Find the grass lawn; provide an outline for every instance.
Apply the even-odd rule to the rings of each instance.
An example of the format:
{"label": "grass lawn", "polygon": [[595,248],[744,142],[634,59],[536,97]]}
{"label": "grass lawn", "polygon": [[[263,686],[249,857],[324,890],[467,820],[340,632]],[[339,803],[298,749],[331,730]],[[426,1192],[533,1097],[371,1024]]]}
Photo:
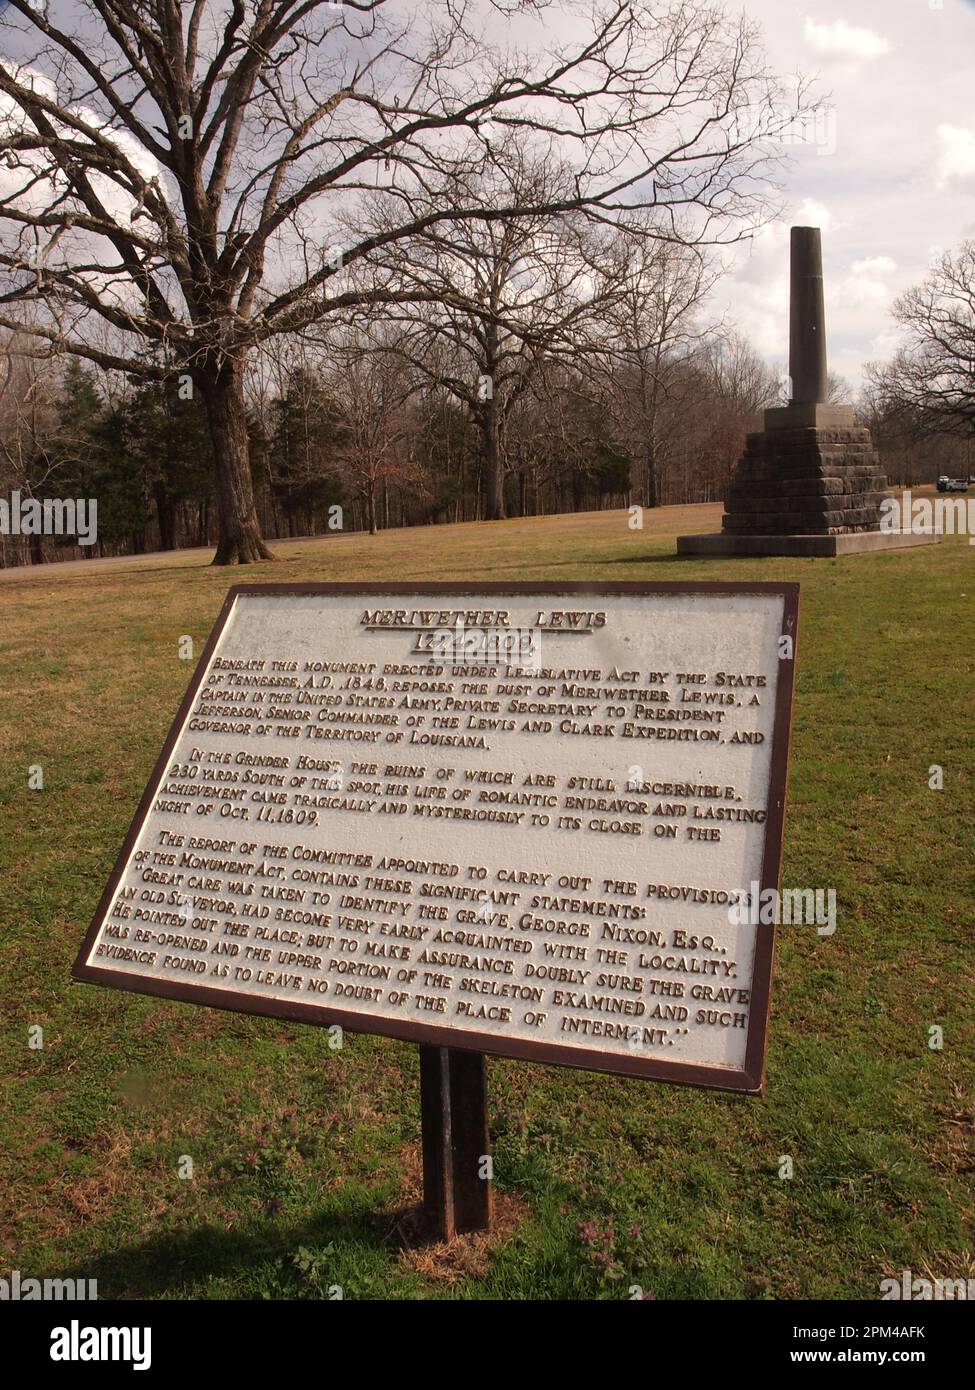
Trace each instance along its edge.
{"label": "grass lawn", "polygon": [[[871,1298],[888,1274],[975,1277],[973,1199],[975,646],[975,550],[962,538],[911,551],[827,559],[676,560],[674,535],[713,528],[720,508],[663,509],[638,533],[620,512],[278,543],[280,563],[217,572],[202,551],[0,574],[0,1020],[0,1275],[97,1277],[101,1298],[317,1298],[336,1283],[348,1298],[625,1298],[633,1284],[660,1298]],[[678,579],[799,579],[802,599],[784,884],[836,887],[839,929],[829,939],[808,928],[782,928],[774,989],[766,1097],[759,1100],[500,1060],[488,1063],[500,1227],[492,1237],[416,1252],[397,1244],[397,1214],[418,1197],[418,1063],[414,1046],[357,1034],[333,1054],[324,1031],[69,983],[70,967],[193,666],[177,657],[183,633],[201,647],[230,583],[275,580]],[[42,766],[44,790],[28,790],[28,767]],[[943,790],[928,787],[931,765],[944,768]],[[43,1049],[27,1046],[33,1024],[43,1026]],[[928,1047],[933,1025],[944,1029],[943,1050]],[[181,1156],[193,1158],[193,1179],[179,1178]],[[792,1157],[794,1177],[779,1177],[782,1157]]]}

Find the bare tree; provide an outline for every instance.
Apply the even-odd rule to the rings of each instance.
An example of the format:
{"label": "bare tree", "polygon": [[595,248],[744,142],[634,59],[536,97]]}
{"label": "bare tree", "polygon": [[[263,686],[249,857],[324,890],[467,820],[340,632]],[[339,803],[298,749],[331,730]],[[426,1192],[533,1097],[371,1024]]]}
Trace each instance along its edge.
{"label": "bare tree", "polygon": [[[494,520],[505,515],[504,485],[507,468],[507,422],[544,361],[558,354],[575,357],[593,344],[587,333],[596,324],[598,311],[615,291],[617,279],[604,252],[607,232],[578,212],[530,211],[493,223],[457,214],[437,223],[384,264],[381,274],[393,273],[400,291],[429,290],[433,301],[382,311],[381,324],[402,323],[401,346],[416,373],[434,389],[446,390],[467,412],[479,436],[484,517]],[[479,177],[475,200],[482,206],[505,205],[542,209],[571,197],[572,171],[557,167],[550,158],[536,159],[512,140],[492,145],[492,161]],[[429,211],[440,198],[452,206],[466,201],[461,193],[429,196]]]}
{"label": "bare tree", "polygon": [[[154,377],[186,375],[204,399],[213,443],[219,516],[218,564],[268,558],[256,516],[249,467],[243,379],[246,356],[256,344],[361,304],[431,302],[432,292],[420,284],[404,291],[371,276],[366,290],[342,283],[346,267],[412,240],[458,214],[496,224],[528,212],[588,211],[612,222],[651,208],[665,236],[679,215],[692,212],[696,240],[740,237],[765,215],[774,135],[790,126],[805,95],[790,103],[767,70],[755,25],[697,4],[597,0],[591,10],[539,0],[417,0],[409,6],[384,0],[70,0],[8,0],[4,18],[8,59],[0,65],[0,132],[6,165],[0,171],[0,326],[20,328],[28,311],[39,351],[76,353],[103,366]],[[491,156],[487,124],[573,167],[572,188],[536,208],[477,201],[477,175]],[[357,218],[365,189],[389,211],[382,233]],[[88,330],[93,318],[113,328],[118,344],[109,350]],[[430,205],[430,190],[463,189],[459,206]],[[571,37],[554,46],[544,38],[557,12]],[[514,24],[520,44],[492,39],[505,24]]]}
{"label": "bare tree", "polygon": [[595,491],[604,496],[606,490],[600,486],[608,462],[615,462],[618,486],[612,490],[618,502],[630,499],[629,462],[616,446],[612,413],[606,409],[605,383],[599,383],[582,358],[573,361],[568,355],[547,355],[537,365],[531,376],[530,387],[514,404],[508,428],[508,452],[519,479],[522,515],[539,510],[539,499],[547,494],[555,501],[557,510],[580,509]]}
{"label": "bare tree", "polygon": [[411,416],[408,403],[414,391],[405,356],[396,340],[396,329],[387,332],[388,343],[363,354],[355,337],[333,345],[334,372],[329,379],[329,394],[338,411],[342,429],[335,453],[347,488],[361,504],[370,535],[379,530],[379,502],[391,484],[421,488],[424,480],[421,467],[414,461],[409,446]]}
{"label": "bare tree", "polygon": [[732,330],[703,345],[695,355],[696,365],[701,374],[698,411],[707,417],[707,444],[700,450],[702,475],[697,481],[707,500],[725,495],[736,465],[744,449],[746,433],[763,428],[763,411],[786,399],[785,375],[768,364],[740,332]]}
{"label": "bare tree", "polygon": [[[57,406],[61,388],[61,374],[56,364],[39,362],[21,353],[16,336],[11,334],[0,347],[0,480],[4,489],[18,490],[26,498],[42,497],[62,462],[56,447]],[[45,558],[43,538],[33,534],[27,542],[0,537],[0,553],[5,563],[8,549],[16,563],[21,563],[27,553],[32,563],[43,563]]]}
{"label": "bare tree", "polygon": [[[706,346],[703,355],[704,366],[709,385],[715,394],[733,408],[746,424],[759,429],[762,411],[779,403],[783,377],[759,355],[747,338],[736,330],[720,336]],[[830,388],[843,380],[831,375]],[[838,395],[831,395],[831,399],[841,399]]]}
{"label": "bare tree", "polygon": [[975,464],[975,433],[964,429],[947,431],[943,420],[934,413],[920,410],[904,400],[896,389],[896,379],[887,378],[887,369],[874,366],[867,368],[867,379],[857,399],[857,416],[870,430],[874,444],[880,454],[884,472],[891,486],[933,483],[940,475],[972,477]]}
{"label": "bare tree", "polygon": [[892,314],[904,333],[905,343],[888,364],[871,364],[866,372],[874,400],[888,416],[895,412],[916,437],[937,432],[971,434],[975,429],[975,241],[965,241],[955,255],[946,252],[921,285],[910,290],[895,302]]}
{"label": "bare tree", "polygon": [[633,242],[620,290],[608,313],[604,352],[592,361],[614,420],[617,435],[637,468],[632,482],[637,496],[648,507],[659,505],[660,475],[667,458],[667,422],[675,420],[675,406],[680,407],[689,379],[681,367],[703,337],[698,313],[717,277],[717,270],[701,249],[680,241],[657,241],[645,237]]}

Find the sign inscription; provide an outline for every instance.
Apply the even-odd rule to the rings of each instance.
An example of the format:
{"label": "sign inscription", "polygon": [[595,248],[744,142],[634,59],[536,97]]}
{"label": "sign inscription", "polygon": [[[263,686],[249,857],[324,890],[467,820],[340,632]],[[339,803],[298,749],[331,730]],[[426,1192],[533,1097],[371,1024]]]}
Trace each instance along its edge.
{"label": "sign inscription", "polygon": [[732,910],[743,892],[778,887],[798,606],[796,584],[582,584],[244,586],[231,590],[147,789],[74,969],[76,979],[217,1006],[600,1070],[752,1092],[762,1087],[774,930]]}

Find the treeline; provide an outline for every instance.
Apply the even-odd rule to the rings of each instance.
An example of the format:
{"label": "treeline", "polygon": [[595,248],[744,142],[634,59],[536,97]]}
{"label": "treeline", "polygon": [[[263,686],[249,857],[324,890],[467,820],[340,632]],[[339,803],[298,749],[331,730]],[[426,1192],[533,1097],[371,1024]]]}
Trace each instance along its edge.
{"label": "treeline", "polygon": [[860,407],[886,462],[890,480],[897,482],[930,481],[942,474],[958,478],[975,477],[975,241],[966,240],[956,250],[940,253],[923,281],[898,298],[892,307],[892,316],[899,330],[900,346],[889,361],[868,366]]}
{"label": "treeline", "polygon": [[[485,514],[484,439],[476,414],[445,389],[440,389],[398,352],[363,349],[352,357],[346,343],[340,367],[295,348],[289,360],[261,361],[249,382],[248,426],[250,465],[262,532],[270,539],[483,519]],[[517,516],[720,499],[756,413],[777,398],[777,378],[740,338],[731,337],[659,364],[653,381],[635,369],[602,374],[551,361],[493,402],[503,460],[503,514]],[[39,499],[92,498],[98,503],[97,544],[81,549],[70,537],[4,536],[0,542],[3,565],[213,545],[217,534],[212,443],[203,406],[191,383],[130,381],[70,359],[57,363],[16,355],[8,356],[0,408],[0,495]]]}
{"label": "treeline", "polygon": [[[272,539],[485,519],[484,432],[478,413],[416,368],[402,351],[361,344],[354,354],[345,341],[338,365],[305,345],[291,345],[290,355],[260,359],[249,383],[248,430],[251,473],[262,533]],[[503,514],[512,517],[641,505],[651,506],[721,501],[749,429],[761,428],[761,410],[781,399],[779,378],[738,335],[698,341],[691,350],[659,357],[652,372],[618,361],[611,372],[552,360],[493,402],[502,461]],[[71,536],[0,536],[0,561],[4,566],[211,546],[217,539],[217,518],[211,436],[202,402],[187,382],[149,383],[98,371],[76,360],[41,361],[9,354],[0,403],[0,496],[97,499],[97,543],[80,548]],[[923,431],[889,400],[867,391],[860,414],[871,427],[891,483],[917,484],[967,467],[967,444],[955,437]]]}
{"label": "treeline", "polygon": [[859,397],[858,412],[861,422],[869,428],[890,487],[908,487],[934,483],[942,474],[954,478],[967,478],[975,473],[975,441],[970,430],[963,431],[933,413],[918,414],[895,399],[878,396],[869,382]]}

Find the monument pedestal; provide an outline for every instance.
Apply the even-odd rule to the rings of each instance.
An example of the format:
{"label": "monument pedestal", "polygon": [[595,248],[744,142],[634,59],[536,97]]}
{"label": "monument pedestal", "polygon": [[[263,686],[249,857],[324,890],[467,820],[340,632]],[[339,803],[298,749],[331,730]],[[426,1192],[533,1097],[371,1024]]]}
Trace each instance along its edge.
{"label": "monument pedestal", "polygon": [[745,453],[738,464],[725,507],[721,533],[678,537],[678,554],[733,555],[834,556],[938,542],[940,535],[880,530],[880,507],[888,488],[868,430],[856,426],[852,407],[802,402],[765,412],[765,431],[747,436]]}
{"label": "monument pedestal", "polygon": [[821,242],[819,228],[792,227],[790,238],[790,372],[794,397],[788,405],[764,411],[764,431],[749,434],[727,498],[721,533],[677,537],[678,555],[720,555],[830,556],[937,543],[941,534],[881,530],[881,504],[887,494],[887,483],[868,430],[857,426],[853,405],[826,403],[828,389]]}
{"label": "monument pedestal", "polygon": [[875,552],[935,543],[941,540],[941,533],[920,534],[911,532],[877,530],[833,535],[824,534],[754,535],[722,533],[718,532],[677,537],[678,555],[725,556],[765,556],[832,557],[861,552]]}

